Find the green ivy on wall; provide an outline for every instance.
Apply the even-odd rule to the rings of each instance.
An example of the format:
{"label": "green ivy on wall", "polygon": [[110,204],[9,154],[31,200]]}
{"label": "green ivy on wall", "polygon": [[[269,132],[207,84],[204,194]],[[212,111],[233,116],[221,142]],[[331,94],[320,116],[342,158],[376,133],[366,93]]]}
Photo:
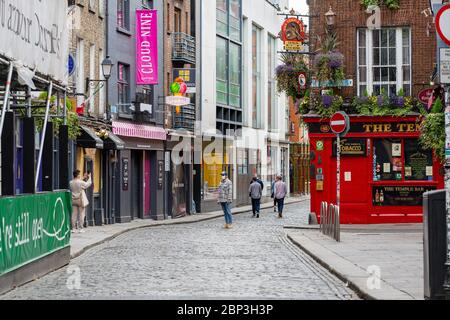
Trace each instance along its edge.
{"label": "green ivy on wall", "polygon": [[396,10],[400,8],[400,0],[361,0],[361,4],[365,6],[367,8],[372,5],[379,6],[382,1],[388,8],[392,10]]}

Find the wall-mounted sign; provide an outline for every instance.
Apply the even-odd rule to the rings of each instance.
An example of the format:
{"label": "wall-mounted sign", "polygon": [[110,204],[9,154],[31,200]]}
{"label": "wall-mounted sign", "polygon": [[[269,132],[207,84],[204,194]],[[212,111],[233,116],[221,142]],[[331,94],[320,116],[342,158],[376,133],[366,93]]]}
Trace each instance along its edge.
{"label": "wall-mounted sign", "polygon": [[304,22],[296,18],[289,18],[285,20],[282,26],[281,35],[281,40],[283,41],[285,50],[288,51],[301,51],[303,48],[303,44],[307,38]]}
{"label": "wall-mounted sign", "polygon": [[129,159],[127,158],[123,158],[122,161],[122,190],[124,191],[128,191],[129,187]]}
{"label": "wall-mounted sign", "polygon": [[299,75],[299,82],[300,88],[301,90],[305,90],[307,86],[307,74],[305,72],[301,72]]}
{"label": "wall-mounted sign", "polygon": [[[349,138],[347,139],[341,139],[341,155],[344,156],[366,156],[367,154],[367,139]],[[333,156],[337,156],[337,141],[338,140],[334,139],[333,144]]]}
{"label": "wall-mounted sign", "polygon": [[328,81],[323,81],[313,80],[311,84],[311,87],[315,88],[328,87],[353,87],[353,83],[354,85],[353,79],[344,79],[346,80],[336,81],[338,82]]}
{"label": "wall-mounted sign", "polygon": [[67,15],[68,2],[59,0],[48,0],[44,1],[38,0],[0,0],[0,54],[13,60],[20,61],[24,66],[62,82],[67,84],[67,62],[69,51],[69,47]]}
{"label": "wall-mounted sign", "polygon": [[68,61],[68,68],[69,76],[72,76],[74,73],[76,69],[75,59],[74,58],[72,54],[69,54]]}
{"label": "wall-mounted sign", "polygon": [[316,142],[316,150],[319,151],[323,151],[324,149],[324,142],[320,140]]}
{"label": "wall-mounted sign", "polygon": [[196,69],[194,68],[175,68],[177,69],[173,69],[173,81],[174,81],[178,78],[182,78],[187,86],[187,90],[186,93],[191,94],[195,94],[196,92]]}
{"label": "wall-mounted sign", "polygon": [[158,84],[158,42],[157,37],[158,33],[157,14],[157,10],[136,10],[136,85],[151,85]]}
{"label": "wall-mounted sign", "polygon": [[188,105],[192,102],[191,101],[189,97],[175,96],[167,96],[166,99],[166,103],[167,105],[176,106],[183,106]]}
{"label": "wall-mounted sign", "polygon": [[423,194],[427,192],[436,190],[437,188],[433,186],[374,186],[372,191],[373,195],[373,206],[422,206]]}
{"label": "wall-mounted sign", "polygon": [[158,161],[158,189],[161,190],[163,189],[164,175],[164,168],[165,166],[164,161],[160,161],[162,160]]}
{"label": "wall-mounted sign", "polygon": [[450,84],[450,48],[440,48],[440,80],[441,84]]}

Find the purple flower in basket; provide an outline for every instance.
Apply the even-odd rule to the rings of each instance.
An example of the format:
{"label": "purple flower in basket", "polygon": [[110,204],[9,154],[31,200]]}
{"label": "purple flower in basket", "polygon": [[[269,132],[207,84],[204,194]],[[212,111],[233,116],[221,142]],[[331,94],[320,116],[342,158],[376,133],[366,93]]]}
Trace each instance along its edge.
{"label": "purple flower in basket", "polygon": [[399,107],[404,107],[405,103],[405,101],[404,97],[400,96],[396,98],[398,99],[397,100],[396,105]]}
{"label": "purple flower in basket", "polygon": [[361,96],[363,97],[358,97],[358,103],[362,104],[366,104],[368,101],[368,97],[366,96]]}
{"label": "purple flower in basket", "polygon": [[328,55],[322,54],[317,54],[314,61],[315,67],[319,67],[322,63],[322,61],[323,59],[328,57]]}
{"label": "purple flower in basket", "polygon": [[344,57],[341,53],[337,52],[332,52],[332,53],[328,55],[329,59],[329,61],[328,66],[331,68],[339,68],[343,66],[343,63]]}
{"label": "purple flower in basket", "polygon": [[382,97],[381,95],[377,97],[377,104],[380,108],[384,103],[383,95]]}
{"label": "purple flower in basket", "polygon": [[324,95],[323,97],[322,95],[322,102],[325,107],[329,108],[332,104],[334,99],[333,96],[328,95]]}

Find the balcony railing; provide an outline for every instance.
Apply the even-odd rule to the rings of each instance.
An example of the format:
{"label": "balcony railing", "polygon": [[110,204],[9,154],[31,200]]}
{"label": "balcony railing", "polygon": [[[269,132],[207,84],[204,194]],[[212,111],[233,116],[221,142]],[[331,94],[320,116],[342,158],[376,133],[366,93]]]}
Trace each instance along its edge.
{"label": "balcony railing", "polygon": [[179,32],[175,32],[177,33],[173,33],[173,44],[172,61],[179,61],[192,64],[196,64],[196,47],[195,38],[187,34]]}
{"label": "balcony railing", "polygon": [[189,104],[191,105],[182,106],[180,112],[181,113],[176,113],[176,107],[173,107],[172,128],[175,130],[180,129],[184,129],[189,131],[194,132],[195,128],[196,114],[195,105],[193,104]]}

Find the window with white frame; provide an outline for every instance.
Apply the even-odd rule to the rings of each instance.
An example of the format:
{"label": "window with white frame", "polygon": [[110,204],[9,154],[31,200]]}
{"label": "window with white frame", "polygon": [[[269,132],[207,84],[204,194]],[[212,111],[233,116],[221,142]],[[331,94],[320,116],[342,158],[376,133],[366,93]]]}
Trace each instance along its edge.
{"label": "window with white frame", "polygon": [[402,88],[406,96],[411,94],[411,34],[409,26],[399,28],[383,28],[378,30],[358,29],[357,36],[358,49],[357,51],[358,73],[358,95],[371,94],[377,95],[384,93],[391,96],[397,94]]}

